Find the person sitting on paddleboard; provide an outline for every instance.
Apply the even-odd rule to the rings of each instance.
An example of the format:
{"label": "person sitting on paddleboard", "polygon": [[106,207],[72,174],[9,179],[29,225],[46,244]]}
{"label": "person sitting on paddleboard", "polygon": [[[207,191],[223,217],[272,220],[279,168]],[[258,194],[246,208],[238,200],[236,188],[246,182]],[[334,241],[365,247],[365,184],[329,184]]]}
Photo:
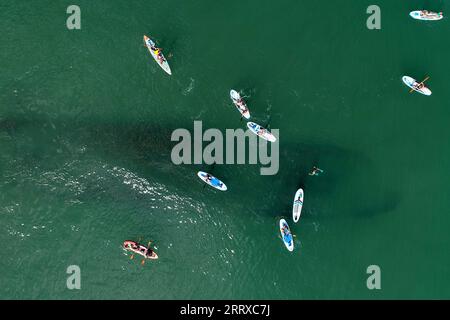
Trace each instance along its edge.
{"label": "person sitting on paddleboard", "polygon": [[437,13],[428,11],[429,10],[422,10],[421,12],[421,16],[430,17],[440,17],[442,14],[442,12]]}
{"label": "person sitting on paddleboard", "polygon": [[162,63],[165,61],[165,59],[162,55],[162,49],[160,48],[154,47],[156,46],[151,46],[151,49],[153,52],[157,57],[161,64]]}
{"label": "person sitting on paddleboard", "polygon": [[240,110],[244,113],[248,111],[247,106],[246,108],[245,102],[241,99],[243,98],[239,99],[237,103],[239,107]]}
{"label": "person sitting on paddleboard", "polygon": [[221,187],[223,186],[223,182],[222,184],[218,179],[214,177],[209,174],[206,174],[206,182],[207,182],[216,187]]}
{"label": "person sitting on paddleboard", "polygon": [[148,249],[146,254],[148,257],[152,257],[153,255],[153,250],[149,248]]}
{"label": "person sitting on paddleboard", "polygon": [[290,244],[292,240],[292,235],[290,233],[285,233],[284,236],[285,243],[286,242]]}
{"label": "person sitting on paddleboard", "polygon": [[158,51],[157,57],[160,63],[162,63],[166,60],[165,59],[162,55],[161,51]]}
{"label": "person sitting on paddleboard", "polygon": [[242,113],[246,113],[248,110],[245,106],[241,105],[240,104],[239,109],[240,109]]}
{"label": "person sitting on paddleboard", "polygon": [[160,49],[153,45],[151,45],[150,48],[156,56],[157,54],[158,56],[159,52]]}
{"label": "person sitting on paddleboard", "polygon": [[288,229],[284,224],[282,229],[283,235],[284,242],[285,241],[289,243],[291,242],[292,238],[292,237]]}

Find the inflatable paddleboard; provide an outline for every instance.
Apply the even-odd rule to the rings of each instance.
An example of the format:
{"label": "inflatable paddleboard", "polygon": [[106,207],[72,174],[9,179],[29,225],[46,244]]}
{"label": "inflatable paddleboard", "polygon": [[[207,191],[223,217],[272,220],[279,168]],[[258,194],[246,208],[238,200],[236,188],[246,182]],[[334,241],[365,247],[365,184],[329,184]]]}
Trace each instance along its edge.
{"label": "inflatable paddleboard", "polygon": [[408,76],[403,76],[402,79],[405,84],[412,89],[417,92],[418,92],[427,96],[429,96],[432,94],[431,90],[426,87],[425,85],[421,88],[420,89],[415,87],[415,86],[419,85],[419,82],[418,82],[414,79]]}
{"label": "inflatable paddleboard", "polygon": [[[226,185],[220,180],[213,176],[205,172],[201,171],[200,170],[197,174],[199,178],[212,187],[221,191],[226,191],[227,189]],[[209,180],[208,178],[209,176]]]}
{"label": "inflatable paddleboard", "polygon": [[414,11],[410,12],[410,16],[415,19],[419,20],[434,21],[440,20],[444,17],[443,16],[442,12],[437,13],[435,12],[431,12],[426,10],[422,10],[420,11]]}
{"label": "inflatable paddleboard", "polygon": [[293,220],[296,224],[299,221],[302,209],[304,198],[304,194],[303,189],[300,189],[296,192],[293,204]]}
{"label": "inflatable paddleboard", "polygon": [[294,250],[294,242],[293,237],[290,231],[289,225],[287,223],[285,219],[281,219],[279,223],[280,231],[283,242],[288,250],[291,252]]}
{"label": "inflatable paddleboard", "polygon": [[234,90],[231,90],[230,93],[230,97],[236,107],[243,117],[247,119],[250,119],[250,113],[248,108],[246,104],[243,100],[238,92]]}
{"label": "inflatable paddleboard", "polygon": [[158,47],[160,53],[158,58],[158,54],[153,51],[152,48],[153,47],[157,48],[155,42],[154,42],[148,37],[144,35],[144,41],[147,47],[151,54],[154,59],[164,71],[170,75],[172,74],[171,71],[170,67],[166,59],[162,53]]}
{"label": "inflatable paddleboard", "polygon": [[260,137],[266,140],[271,142],[275,142],[277,140],[275,136],[268,131],[268,130],[253,122],[248,122],[247,125],[248,128],[254,133]]}
{"label": "inflatable paddleboard", "polygon": [[147,259],[151,259],[154,260],[158,259],[158,255],[153,250],[142,245],[136,242],[130,240],[126,240],[123,244],[123,248],[124,250],[134,252],[132,253],[138,254],[142,256]]}

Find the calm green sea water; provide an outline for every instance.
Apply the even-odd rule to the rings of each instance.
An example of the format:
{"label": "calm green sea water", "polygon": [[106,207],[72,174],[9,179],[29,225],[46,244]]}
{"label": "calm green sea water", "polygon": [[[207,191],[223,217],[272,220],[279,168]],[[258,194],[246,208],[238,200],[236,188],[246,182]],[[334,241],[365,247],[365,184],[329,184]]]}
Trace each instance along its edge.
{"label": "calm green sea water", "polygon": [[[409,11],[421,8],[446,11],[449,7],[442,1],[361,0],[327,1],[282,0],[278,1],[159,1],[77,0],[82,16],[82,30],[69,32],[66,27],[66,8],[74,1],[4,0],[0,4],[1,51],[0,68],[0,299],[56,299],[119,298],[142,299],[210,299],[233,298],[258,299],[379,298],[450,298],[450,233],[450,199],[447,185],[450,177],[449,74],[450,67],[449,20],[425,24],[408,18]],[[245,128],[227,95],[231,87],[244,90],[255,121],[280,129],[280,172],[274,176],[259,176],[259,165],[214,166],[213,173],[227,183],[230,191],[222,193],[203,187],[195,172],[209,166],[174,166],[170,159],[172,131],[177,128],[192,129],[194,120],[202,120],[204,128]],[[299,185],[305,187],[305,204],[300,224],[290,226],[297,237],[293,254],[287,252],[278,236],[278,218],[290,218],[292,197]],[[140,265],[140,259],[130,260],[121,249],[123,239],[140,239],[145,242],[152,240],[161,259]],[[144,33],[155,37],[170,57],[173,77],[166,76],[153,60],[141,41]],[[421,79],[430,74],[431,97],[409,94],[400,77],[405,74]],[[377,3],[382,11],[382,30],[371,31],[366,28],[367,6]],[[373,263],[380,266],[382,290],[372,292],[366,288],[366,268]],[[70,265],[81,266],[81,291],[66,289],[66,268]],[[325,176],[311,178],[306,174],[314,163],[326,170]]]}

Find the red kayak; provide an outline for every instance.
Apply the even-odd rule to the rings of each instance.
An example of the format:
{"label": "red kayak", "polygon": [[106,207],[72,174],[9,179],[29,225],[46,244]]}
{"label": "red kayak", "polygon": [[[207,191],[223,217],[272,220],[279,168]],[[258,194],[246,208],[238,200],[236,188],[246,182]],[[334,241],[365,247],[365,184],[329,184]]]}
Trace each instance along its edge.
{"label": "red kayak", "polygon": [[126,240],[123,244],[123,249],[140,255],[147,259],[151,259],[155,260],[158,259],[158,255],[153,250],[142,245],[136,242],[130,240]]}

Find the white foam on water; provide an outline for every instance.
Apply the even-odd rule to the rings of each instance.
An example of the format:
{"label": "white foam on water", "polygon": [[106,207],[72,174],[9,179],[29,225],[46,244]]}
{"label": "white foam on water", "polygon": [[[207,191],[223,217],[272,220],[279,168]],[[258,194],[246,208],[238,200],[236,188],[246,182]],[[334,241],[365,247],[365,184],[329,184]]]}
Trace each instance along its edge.
{"label": "white foam on water", "polygon": [[182,212],[188,207],[194,209],[198,212],[202,212],[202,208],[199,202],[189,197],[181,196],[175,192],[170,190],[164,185],[153,181],[151,182],[145,178],[140,177],[136,174],[125,169],[125,168],[114,167],[106,170],[111,175],[122,180],[122,183],[128,186],[139,194],[151,196],[150,200],[158,203],[151,206],[154,209],[159,209]]}
{"label": "white foam on water", "polygon": [[183,90],[182,94],[186,96],[192,92],[195,87],[195,79],[191,78],[190,77],[190,82],[188,86],[188,87]]}

